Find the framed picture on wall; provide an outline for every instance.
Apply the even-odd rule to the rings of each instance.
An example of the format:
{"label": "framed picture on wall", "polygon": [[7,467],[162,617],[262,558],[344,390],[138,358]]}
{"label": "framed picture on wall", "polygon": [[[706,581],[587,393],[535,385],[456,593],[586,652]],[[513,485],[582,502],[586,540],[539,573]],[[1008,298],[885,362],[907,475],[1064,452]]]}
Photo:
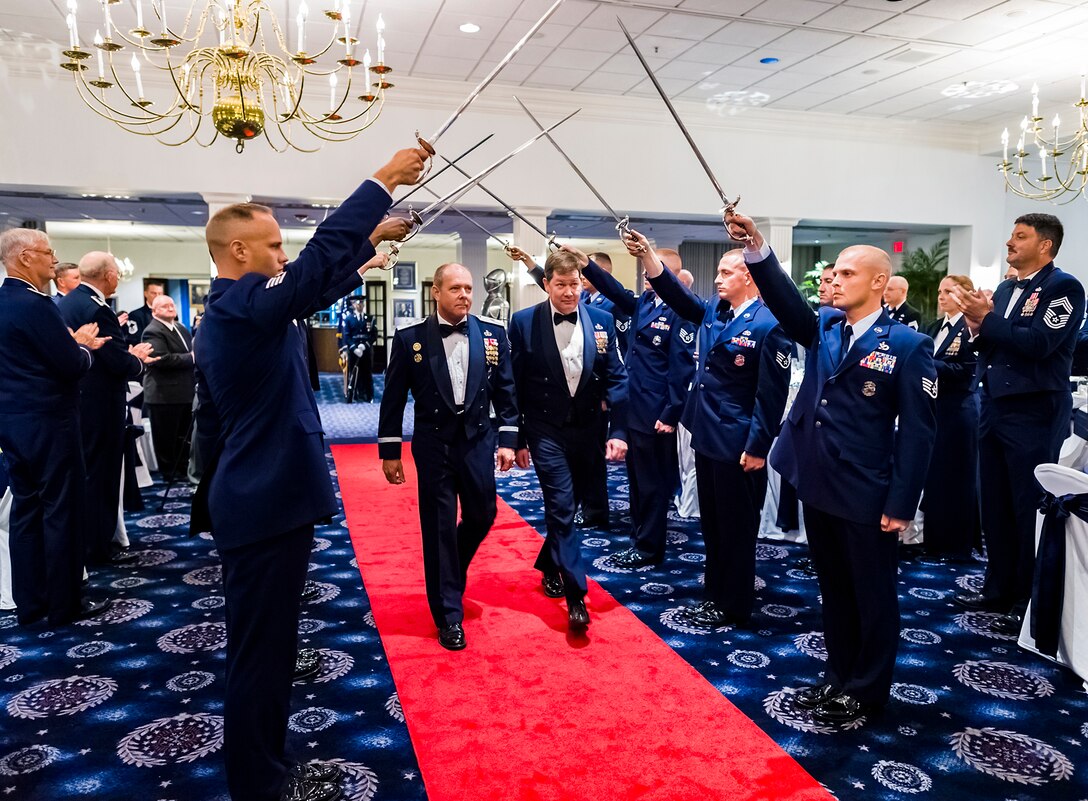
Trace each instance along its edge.
{"label": "framed picture on wall", "polygon": [[416,318],[416,304],[415,299],[409,298],[393,298],[393,318],[394,328],[399,328],[414,322]]}
{"label": "framed picture on wall", "polygon": [[407,290],[411,291],[416,289],[416,264],[413,262],[399,262],[393,269],[393,290]]}
{"label": "framed picture on wall", "polygon": [[196,311],[202,311],[207,296],[210,291],[210,280],[197,280],[189,279],[188,283],[189,297],[189,303],[191,307],[201,307]]}

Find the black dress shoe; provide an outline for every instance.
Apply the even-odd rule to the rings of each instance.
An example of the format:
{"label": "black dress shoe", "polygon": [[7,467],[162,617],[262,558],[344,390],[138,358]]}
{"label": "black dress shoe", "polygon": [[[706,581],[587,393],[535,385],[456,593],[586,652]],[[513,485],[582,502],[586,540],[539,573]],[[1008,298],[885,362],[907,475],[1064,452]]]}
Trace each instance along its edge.
{"label": "black dress shoe", "polygon": [[304,589],[301,595],[301,603],[310,603],[321,595],[321,589],[314,580],[307,580],[304,585]]}
{"label": "black dress shoe", "polygon": [[981,593],[957,593],[953,599],[955,603],[964,608],[974,611],[1007,612],[1009,609],[1010,603],[988,598]]}
{"label": "black dress shoe", "polygon": [[320,782],[339,785],[345,776],[337,766],[327,763],[297,763],[290,772],[290,777],[299,780],[309,782]]}
{"label": "black dress shoe", "polygon": [[545,595],[550,598],[562,598],[565,594],[563,578],[560,573],[552,574],[545,573],[542,577],[541,582]]}
{"label": "black dress shoe", "polygon": [[98,601],[83,600],[79,610],[71,620],[76,621],[89,619],[103,613],[110,608],[113,602],[111,598]]}
{"label": "black dress shoe", "polygon": [[610,563],[615,567],[625,569],[637,569],[646,566],[655,566],[660,565],[663,561],[663,557],[654,557],[644,554],[636,549],[632,548],[617,554],[610,558]]}
{"label": "black dress shoe", "polygon": [[1016,614],[1005,614],[998,618],[990,627],[991,631],[998,634],[1011,637],[1019,637],[1023,624],[1023,620],[1021,616]]}
{"label": "black dress shoe", "polygon": [[138,559],[138,554],[126,548],[115,550],[111,555],[109,561],[113,564],[125,564],[130,563]]}
{"label": "black dress shoe", "polygon": [[317,650],[308,648],[299,649],[296,660],[293,677],[293,681],[301,681],[310,678],[315,675],[320,671],[321,663],[321,655]]}
{"label": "black dress shoe", "polygon": [[286,787],[281,796],[281,801],[338,801],[344,796],[339,784],[301,779],[290,774]]}
{"label": "black dress shoe", "polygon": [[843,692],[812,710],[813,719],[822,723],[834,725],[842,725],[852,723],[876,711],[873,706],[866,704]]}
{"label": "black dress shoe", "polygon": [[691,620],[699,625],[711,628],[718,628],[728,624],[730,620],[729,616],[713,601],[705,601],[698,610],[694,612],[689,616]]}
{"label": "black dress shoe", "polygon": [[803,709],[812,710],[840,695],[841,691],[826,683],[818,685],[810,685],[801,688],[794,693],[794,704]]}
{"label": "black dress shoe", "polygon": [[579,631],[584,629],[589,625],[590,620],[584,599],[568,600],[568,625],[571,630]]}
{"label": "black dress shoe", "polygon": [[440,645],[448,650],[455,651],[463,650],[466,646],[466,641],[464,631],[461,623],[454,623],[440,629],[438,637]]}
{"label": "black dress shoe", "polygon": [[582,518],[576,521],[578,527],[583,528],[605,529],[609,528],[610,522],[609,517],[596,517]]}

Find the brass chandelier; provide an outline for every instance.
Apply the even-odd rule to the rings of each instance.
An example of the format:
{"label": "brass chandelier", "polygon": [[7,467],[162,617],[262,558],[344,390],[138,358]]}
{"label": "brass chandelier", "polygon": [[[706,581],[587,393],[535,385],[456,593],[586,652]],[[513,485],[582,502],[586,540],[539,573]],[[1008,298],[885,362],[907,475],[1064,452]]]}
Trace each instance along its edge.
{"label": "brass chandelier", "polygon": [[1078,114],[1072,131],[1063,134],[1060,115],[1055,114],[1048,128],[1044,126],[1044,119],[1039,112],[1039,87],[1033,85],[1031,114],[1021,119],[1019,137],[1010,162],[1009,133],[1007,128],[1002,132],[1003,160],[998,166],[1004,177],[1007,190],[1027,199],[1048,201],[1063,205],[1084,194],[1088,181],[1088,103],[1086,96],[1086,77],[1081,75],[1080,100],[1072,105]]}
{"label": "brass chandelier", "polygon": [[[333,34],[315,50],[308,47],[306,27],[309,11],[306,0],[302,0],[295,22],[294,48],[289,50],[286,33],[265,0],[193,0],[180,28],[167,15],[167,0],[148,0],[149,16],[144,15],[144,0],[134,0],[135,21],[127,33],[114,22],[110,8],[122,0],[94,0],[102,9],[102,27],[95,31],[92,48],[82,47],[76,16],[77,0],[67,0],[69,45],[61,66],[73,74],[80,97],[92,110],[132,133],[151,136],[172,147],[194,141],[207,148],[220,136],[235,140],[238,154],[249,140],[262,136],[275,150],[317,151],[326,141],[347,141],[374,123],[382,111],[385,91],[394,85],[386,79],[392,69],[384,63],[384,23],[380,14],[377,21],[377,63],[372,63],[369,48],[357,59],[358,40],[351,35],[350,0],[335,0],[324,16],[333,22]],[[168,88],[162,98],[145,96],[142,69],[165,75]],[[200,137],[202,124],[210,116],[214,133]],[[308,136],[302,143],[292,136],[300,127]]]}

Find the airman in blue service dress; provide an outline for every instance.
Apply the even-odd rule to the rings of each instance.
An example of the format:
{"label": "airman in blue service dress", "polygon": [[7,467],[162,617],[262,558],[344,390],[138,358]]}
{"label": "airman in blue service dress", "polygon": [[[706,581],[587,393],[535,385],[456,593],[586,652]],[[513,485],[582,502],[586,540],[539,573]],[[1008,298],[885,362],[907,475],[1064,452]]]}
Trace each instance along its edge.
{"label": "airman in blue service dress", "polygon": [[[819,721],[845,724],[885,705],[889,694],[900,628],[897,595],[898,537],[890,527],[896,521],[903,526],[914,517],[930,459],[935,430],[936,370],[933,363],[931,339],[892,321],[878,302],[874,313],[854,322],[863,331],[843,349],[847,315],[840,309],[822,306],[815,314],[765,242],[758,251],[745,248],[745,258],[762,297],[788,336],[807,349],[805,376],[771,459],[773,467],[795,488],[802,504],[811,555],[818,574],[828,658],[824,684],[800,690],[797,703],[810,707]],[[836,275],[847,269],[861,270],[861,258],[850,260],[846,251],[836,261]],[[910,432],[896,432],[896,417],[911,424]],[[744,229],[755,235],[754,223],[737,215],[729,220],[745,220]]]}
{"label": "airman in blue service dress", "polygon": [[349,279],[374,253],[368,238],[392,203],[389,190],[370,178],[320,224],[298,258],[273,277],[247,270],[238,278],[214,278],[194,346],[198,373],[198,431],[210,442],[208,464],[194,502],[193,527],[208,521],[222,562],[228,639],[224,714],[227,781],[233,801],[269,801],[279,798],[292,771],[284,752],[291,686],[297,650],[298,613],[316,522],[332,517],[338,510],[325,458],[323,434],[308,376],[304,342],[294,322],[328,299],[328,291]]}
{"label": "airman in blue service dress", "polygon": [[7,461],[13,500],[9,523],[13,594],[19,623],[26,625],[46,617],[50,626],[59,626],[76,618],[80,611],[80,591],[84,559],[82,518],[85,475],[79,425],[79,381],[91,367],[93,358],[89,349],[75,343],[50,297],[26,281],[9,275],[0,286],[0,425],[0,446]]}
{"label": "airman in blue service dress", "polygon": [[[978,443],[979,405],[975,375],[977,358],[962,313],[949,317],[943,316],[926,328],[925,333],[935,340],[934,360],[938,375],[937,430],[932,457],[921,504],[925,516],[923,550],[928,559],[969,561],[980,532],[978,477]],[[908,419],[900,422],[909,435],[912,425]]]}
{"label": "airman in blue service dress", "polygon": [[[659,300],[655,292],[649,288],[637,297],[591,259],[583,271],[586,279],[622,312],[630,317],[629,346],[624,358],[629,380],[626,428],[628,439],[627,463],[633,528],[631,549],[612,556],[613,563],[619,567],[634,568],[649,564],[658,564],[664,559],[667,533],[667,515],[679,478],[677,440],[675,432],[695,369],[694,357],[695,327]],[[672,428],[671,432],[658,431],[658,422]]]}
{"label": "airman in blue service dress", "polygon": [[85,543],[88,564],[100,564],[109,561],[111,545],[117,526],[126,423],[126,397],[128,381],[142,375],[144,369],[141,360],[129,352],[126,339],[115,313],[95,288],[84,281],[61,300],[58,307],[68,327],[75,329],[92,322],[97,324],[101,336],[111,338],[96,354],[94,364],[80,382],[80,407],[81,431],[86,472],[85,511]]}
{"label": "airman in blue service dress", "polygon": [[[984,306],[981,315],[968,307],[963,310],[969,326],[976,329],[977,373],[981,406],[979,452],[982,528],[988,559],[984,585],[981,594],[957,596],[956,601],[967,607],[1022,614],[1030,596],[1034,574],[1036,511],[1045,493],[1034,477],[1034,467],[1058,459],[1062,442],[1069,435],[1072,406],[1069,379],[1077,335],[1084,317],[1085,297],[1082,283],[1053,264],[1062,236],[1061,223],[1052,215],[1030,214],[1017,219],[1009,244],[1009,264],[1017,268],[1021,279],[1003,281],[994,292],[991,309]],[[1019,631],[1019,620],[1009,620],[1012,633]],[[963,291],[956,294],[971,303]]]}
{"label": "airman in blue service dress", "polygon": [[511,318],[509,334],[520,416],[519,446],[529,447],[544,497],[547,536],[534,566],[544,574],[546,593],[556,597],[565,595],[569,606],[583,605],[587,587],[583,558],[574,527],[575,487],[587,479],[586,453],[599,428],[603,401],[610,408],[610,439],[625,440],[624,413],[628,380],[617,349],[612,315],[580,303],[575,312],[582,342],[580,377],[574,392],[570,391],[554,328],[573,323],[554,320],[554,307],[549,299],[540,304],[517,312]]}
{"label": "airman in blue service dress", "polygon": [[662,300],[683,318],[701,326],[699,361],[694,381],[680,422],[690,431],[695,452],[701,522],[706,548],[704,603],[692,613],[696,622],[716,627],[730,622],[745,625],[750,617],[754,600],[756,542],[767,483],[766,469],[747,470],[741,465],[742,455],[765,459],[780,427],[788,393],[792,345],[767,307],[756,297],[733,309],[725,299],[702,300],[681,284],[667,268],[649,281]]}
{"label": "airman in blue service dress", "polygon": [[[415,420],[411,447],[418,474],[419,506],[427,597],[431,615],[440,632],[462,623],[464,616],[462,599],[470,563],[496,517],[495,451],[497,446],[512,449],[517,447],[518,418],[508,339],[503,323],[469,314],[461,330],[443,331],[436,313],[396,332],[392,340],[380,411],[378,433],[379,457],[384,460],[401,459],[403,415],[409,391],[414,398]],[[467,346],[467,368],[464,372],[464,399],[455,398],[445,340],[460,337]],[[457,650],[464,646],[463,635],[449,640]],[[493,404],[497,425],[493,427],[488,413]],[[456,520],[460,501],[461,521]]]}

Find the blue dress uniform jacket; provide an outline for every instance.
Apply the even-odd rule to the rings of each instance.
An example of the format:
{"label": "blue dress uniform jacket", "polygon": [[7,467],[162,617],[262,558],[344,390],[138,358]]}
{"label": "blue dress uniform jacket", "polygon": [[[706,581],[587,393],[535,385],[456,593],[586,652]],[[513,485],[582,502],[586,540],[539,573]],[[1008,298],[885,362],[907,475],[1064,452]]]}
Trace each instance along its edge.
{"label": "blue dress uniform jacket", "polygon": [[582,274],[631,321],[631,330],[628,335],[628,349],[624,356],[629,378],[627,427],[653,435],[657,420],[673,427],[679,422],[695,368],[694,357],[695,327],[666,305],[655,304],[656,294],[648,290],[637,297],[590,259]]}
{"label": "blue dress uniform jacket", "polygon": [[[806,349],[806,376],[788,415],[771,463],[794,488],[803,504],[857,523],[879,523],[882,515],[907,521],[914,517],[927,472],[936,429],[935,399],[939,393],[931,340],[881,313],[872,327],[853,343],[840,365],[842,310],[824,306],[814,315],[772,252],[766,260],[748,265],[765,302],[775,313],[786,333]],[[910,427],[909,435],[896,436],[895,423],[897,416]]]}
{"label": "blue dress uniform jacket", "polygon": [[292,321],[303,317],[327,297],[330,290],[343,284],[374,252],[368,238],[392,202],[387,192],[373,180],[366,181],[319,226],[299,257],[273,278],[250,273],[237,280],[217,278],[213,282],[194,348],[200,379],[197,386],[200,396],[199,430],[218,432],[214,470],[205,473],[207,508],[219,548],[251,544],[336,514],[337,506],[326,466],[321,424],[308,377],[302,337]]}
{"label": "blue dress uniform jacket", "polygon": [[488,410],[494,405],[498,426],[498,447],[516,448],[518,444],[518,411],[515,402],[509,344],[503,323],[468,314],[469,361],[463,410],[456,409],[445,353],[436,315],[431,315],[422,321],[397,330],[393,336],[380,411],[378,431],[379,455],[381,459],[401,459],[403,413],[410,390],[415,402],[414,438],[427,437],[450,444],[460,431],[471,442],[492,433]]}
{"label": "blue dress uniform jacket", "polygon": [[63,298],[58,307],[67,325],[74,330],[87,323],[97,323],[100,337],[111,337],[97,352],[93,365],[80,383],[80,419],[87,482],[85,500],[87,556],[92,563],[104,562],[108,557],[117,522],[121,475],[123,462],[127,382],[143,373],[143,363],[131,354],[116,315],[106,302],[87,284],[80,284]]}
{"label": "blue dress uniform jacket", "polygon": [[9,527],[13,593],[20,623],[30,623],[47,615],[51,626],[67,623],[79,610],[84,551],[81,520],[85,476],[79,429],[78,384],[93,363],[90,350],[77,344],[67,331],[56,304],[26,281],[8,276],[0,286],[0,446],[6,460],[13,500]]}
{"label": "blue dress uniform jacket", "polygon": [[626,372],[617,352],[613,318],[608,314],[580,303],[578,310],[583,339],[583,363],[580,381],[572,398],[555,338],[551,302],[547,301],[514,314],[510,323],[510,342],[515,383],[520,408],[519,445],[529,447],[544,496],[547,537],[534,567],[546,575],[561,574],[568,600],[580,600],[588,590],[579,542],[573,528],[578,486],[593,478],[593,440],[599,436],[603,402],[609,407],[610,437],[625,441]]}
{"label": "blue dress uniform jacket", "polygon": [[463,621],[463,595],[471,560],[493,524],[496,515],[495,460],[496,434],[489,418],[490,407],[495,409],[499,447],[517,447],[517,414],[509,346],[505,329],[499,321],[468,315],[465,334],[468,348],[464,404],[456,404],[437,314],[422,321],[398,330],[393,337],[379,419],[379,456],[383,459],[400,459],[403,414],[409,390],[415,399],[415,423],[411,450],[418,470],[418,489],[427,599],[433,620],[439,629]]}
{"label": "blue dress uniform jacket", "polygon": [[[979,537],[978,454],[979,402],[974,376],[977,360],[964,319],[961,315],[933,355],[938,374],[937,435],[922,500],[922,508],[925,513],[924,551],[931,556],[968,559]],[[935,340],[944,324],[943,317],[927,327],[926,334]],[[909,433],[911,422],[901,420],[901,424]]]}
{"label": "blue dress uniform jacket", "polygon": [[692,434],[692,446],[697,452],[721,461],[739,461],[742,452],[765,459],[779,430],[788,393],[792,345],[768,308],[757,297],[740,315],[723,324],[718,313],[729,308],[727,300],[702,300],[685,287],[667,269],[649,282],[665,302],[683,317],[701,326],[701,344],[697,371],[681,421]]}
{"label": "blue dress uniform jacket", "polygon": [[586,300],[586,305],[606,311],[614,317],[618,348],[621,357],[626,355],[628,347],[628,336],[630,331],[631,321],[630,316],[621,310],[607,297],[602,293],[598,291]]}
{"label": "blue dress uniform jacket", "polygon": [[627,375],[618,354],[614,324],[610,314],[579,304],[584,344],[581,380],[575,396],[570,395],[560,357],[554,338],[550,301],[517,312],[511,317],[509,334],[515,383],[520,404],[519,446],[524,447],[526,433],[531,430],[540,433],[553,433],[566,424],[584,424],[601,413],[601,402],[606,400],[610,413],[610,438],[626,441],[625,411],[628,405]]}
{"label": "blue dress uniform jacket", "polygon": [[991,398],[1043,391],[1067,391],[1074,349],[1085,311],[1085,293],[1079,281],[1050,263],[1036,273],[1021,294],[1007,318],[1003,316],[1017,282],[1010,280],[1002,282],[993,295],[994,312],[984,318],[975,342],[979,357],[977,377]]}

